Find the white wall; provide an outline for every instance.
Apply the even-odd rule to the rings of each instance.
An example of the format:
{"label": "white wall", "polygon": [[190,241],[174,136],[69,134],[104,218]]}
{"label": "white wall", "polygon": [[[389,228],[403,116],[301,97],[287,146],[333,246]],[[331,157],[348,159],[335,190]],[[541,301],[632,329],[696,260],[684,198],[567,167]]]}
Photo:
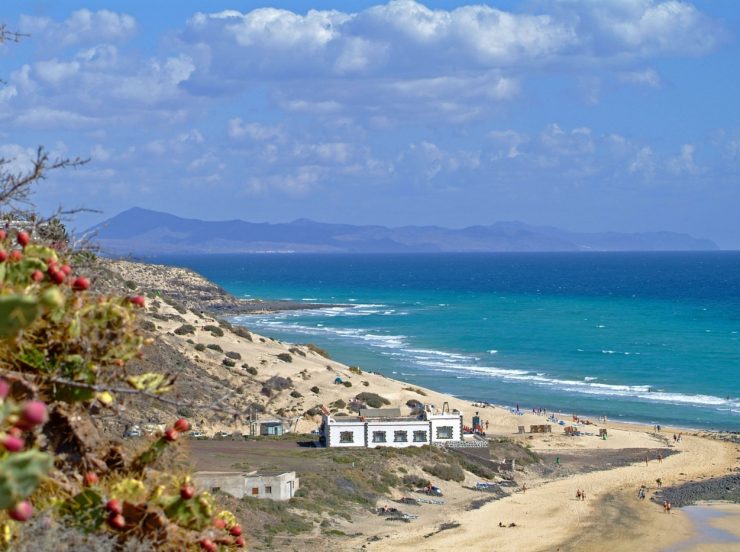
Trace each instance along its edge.
{"label": "white wall", "polygon": [[[355,423],[327,423],[324,427],[328,429],[327,436],[327,446],[334,447],[365,447],[365,437],[364,422],[357,422]],[[340,443],[340,432],[344,432],[349,431],[353,432],[353,443]]]}
{"label": "white wall", "polygon": [[[368,447],[373,448],[383,446],[400,448],[412,446],[422,446],[429,443],[429,440],[425,442],[413,442],[413,432],[422,430],[427,432],[427,439],[429,439],[429,422],[421,421],[397,422],[376,421],[372,420],[367,422]],[[376,443],[372,441],[374,431],[386,431],[386,442]],[[407,442],[394,442],[394,431],[407,431]]]}
{"label": "white wall", "polygon": [[[458,415],[438,415],[429,417],[432,425],[432,434],[431,438],[433,442],[458,441],[462,440],[461,425],[461,417]],[[437,427],[449,426],[452,427],[452,439],[439,439],[436,437],[437,433]]]}

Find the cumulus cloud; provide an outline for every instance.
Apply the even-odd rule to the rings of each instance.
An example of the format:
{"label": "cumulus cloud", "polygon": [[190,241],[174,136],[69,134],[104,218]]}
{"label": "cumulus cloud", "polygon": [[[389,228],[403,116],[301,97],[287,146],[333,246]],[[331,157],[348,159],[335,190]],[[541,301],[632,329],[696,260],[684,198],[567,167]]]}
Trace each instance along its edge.
{"label": "cumulus cloud", "polygon": [[56,47],[103,42],[115,42],[124,41],[133,36],[137,29],[136,21],[132,16],[107,10],[92,11],[87,9],[82,9],[74,12],[66,20],[59,22],[47,17],[40,17],[24,15],[20,18],[20,31],[39,37],[46,42]]}
{"label": "cumulus cloud", "polygon": [[661,84],[661,80],[659,75],[654,69],[643,69],[645,70],[628,71],[619,73],[618,77],[620,81],[624,83],[645,86],[652,88],[658,88]]}
{"label": "cumulus cloud", "polygon": [[686,173],[693,174],[698,173],[701,169],[695,164],[694,156],[696,149],[693,144],[683,144],[678,155],[670,158],[666,161],[666,166],[669,171],[675,174],[682,174]]}

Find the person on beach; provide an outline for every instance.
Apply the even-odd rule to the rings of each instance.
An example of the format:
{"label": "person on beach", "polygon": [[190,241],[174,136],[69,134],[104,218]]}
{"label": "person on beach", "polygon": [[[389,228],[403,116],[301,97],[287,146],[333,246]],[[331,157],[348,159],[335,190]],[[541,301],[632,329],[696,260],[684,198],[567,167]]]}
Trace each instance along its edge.
{"label": "person on beach", "polygon": [[670,502],[667,502],[667,511],[668,515],[669,513],[670,515],[672,506]]}
{"label": "person on beach", "polygon": [[658,487],[658,488],[662,488],[662,483],[663,485],[662,478],[658,478],[656,479],[656,483]]}
{"label": "person on beach", "polygon": [[649,458],[646,454],[645,461],[646,466],[648,466],[649,460]]}
{"label": "person on beach", "polygon": [[645,498],[645,491],[643,487],[641,487],[638,492],[638,497],[640,500],[644,500]]}
{"label": "person on beach", "polygon": [[585,492],[585,490],[582,490],[581,493],[581,501],[585,501],[586,497]]}
{"label": "person on beach", "polygon": [[668,501],[666,500],[665,499],[663,503],[664,513],[668,513]]}
{"label": "person on beach", "polygon": [[522,493],[524,494],[526,492],[527,488],[527,486],[525,482],[522,486]]}
{"label": "person on beach", "polygon": [[657,456],[657,459],[659,463],[662,463],[662,454],[659,452]]}
{"label": "person on beach", "polygon": [[560,456],[557,456],[556,459],[556,465],[559,466],[560,466]]}
{"label": "person on beach", "polygon": [[581,499],[581,493],[580,489],[577,489],[576,495],[576,499],[579,500]]}

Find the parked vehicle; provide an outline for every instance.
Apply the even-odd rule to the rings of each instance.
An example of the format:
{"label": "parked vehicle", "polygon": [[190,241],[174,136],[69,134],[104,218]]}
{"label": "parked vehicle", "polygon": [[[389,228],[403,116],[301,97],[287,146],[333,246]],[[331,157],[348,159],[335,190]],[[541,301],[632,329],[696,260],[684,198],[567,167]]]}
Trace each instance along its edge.
{"label": "parked vehicle", "polygon": [[205,433],[199,430],[191,430],[188,434],[191,439],[199,440],[203,440],[207,439],[207,437]]}

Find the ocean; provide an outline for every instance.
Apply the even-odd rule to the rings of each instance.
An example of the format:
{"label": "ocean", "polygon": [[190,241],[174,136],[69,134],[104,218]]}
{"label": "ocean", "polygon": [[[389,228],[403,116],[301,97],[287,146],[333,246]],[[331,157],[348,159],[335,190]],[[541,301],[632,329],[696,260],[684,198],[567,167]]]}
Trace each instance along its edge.
{"label": "ocean", "polygon": [[236,317],[233,321],[275,338],[296,343],[312,342],[328,350],[336,360],[471,400],[595,416],[605,415],[612,419],[740,431],[740,252],[658,253],[552,253],[312,255],[304,254],[266,254],[156,257],[151,261],[192,268],[239,297],[333,303],[333,308]]}

